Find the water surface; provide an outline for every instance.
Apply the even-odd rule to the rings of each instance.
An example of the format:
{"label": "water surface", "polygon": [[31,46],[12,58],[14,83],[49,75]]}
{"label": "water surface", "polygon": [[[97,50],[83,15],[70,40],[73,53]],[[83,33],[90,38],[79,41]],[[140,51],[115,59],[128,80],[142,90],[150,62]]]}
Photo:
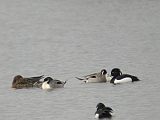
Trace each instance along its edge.
{"label": "water surface", "polygon": [[[23,1],[17,0],[1,0],[0,9],[0,46],[0,70],[1,74],[0,109],[1,107],[0,117],[4,120],[26,119],[29,120],[48,120],[52,119],[61,120],[94,120],[95,107],[99,102],[103,102],[106,106],[110,106],[115,111],[115,116],[111,120],[151,120],[149,119],[159,120],[160,116],[159,101],[160,97],[159,92],[159,78],[160,44],[160,2],[156,0],[152,1],[148,0],[142,1],[136,0],[132,1],[122,0],[123,1],[115,0],[67,0],[53,0],[40,1],[34,0]],[[51,91],[44,91],[38,88],[32,89],[24,89],[18,90],[10,88],[13,78],[17,74],[27,77],[41,75],[50,76],[64,81],[68,80],[64,88]],[[117,85],[113,85],[109,83],[97,83],[86,84],[81,81],[76,80],[75,76],[80,77],[91,73],[98,72],[105,67],[109,74],[113,67],[119,67],[123,73],[128,73],[138,76],[141,81],[139,82]]]}

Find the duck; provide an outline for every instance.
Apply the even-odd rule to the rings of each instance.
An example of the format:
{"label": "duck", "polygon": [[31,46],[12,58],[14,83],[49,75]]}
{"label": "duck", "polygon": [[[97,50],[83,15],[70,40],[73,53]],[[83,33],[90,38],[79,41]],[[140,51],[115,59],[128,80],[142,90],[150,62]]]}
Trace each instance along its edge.
{"label": "duck", "polygon": [[97,73],[95,73],[88,75],[84,76],[84,79],[82,78],[75,77],[79,80],[83,80],[85,83],[91,83],[104,82],[108,82],[112,79],[111,78],[107,73],[106,69],[102,69],[101,72]]}
{"label": "duck", "polygon": [[24,78],[20,75],[16,75],[13,80],[11,86],[11,88],[22,89],[23,88],[27,88],[34,87],[34,84],[37,83],[41,82],[40,79],[41,79],[45,76],[43,75],[34,77]]}
{"label": "duck", "polygon": [[118,68],[113,68],[111,72],[112,79],[111,79],[110,83],[117,84],[121,83],[132,82],[139,81],[139,78],[135,76],[128,74],[122,74],[121,70]]}
{"label": "duck", "polygon": [[107,107],[102,103],[98,103],[96,107],[97,109],[97,111],[95,113],[95,118],[97,119],[110,118],[113,116],[113,112],[112,108],[108,107]]}
{"label": "duck", "polygon": [[61,88],[65,86],[63,85],[67,82],[65,80],[65,82],[55,79],[54,79],[50,77],[46,77],[44,80],[44,82],[42,84],[42,89],[45,90],[51,90],[55,88]]}

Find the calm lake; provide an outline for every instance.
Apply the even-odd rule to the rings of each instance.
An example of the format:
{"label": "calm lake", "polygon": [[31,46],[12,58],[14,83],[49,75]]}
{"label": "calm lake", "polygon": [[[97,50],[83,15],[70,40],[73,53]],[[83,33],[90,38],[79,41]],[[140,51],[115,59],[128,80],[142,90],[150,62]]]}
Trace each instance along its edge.
{"label": "calm lake", "polygon": [[[160,86],[159,88],[160,80],[160,63],[160,0],[136,0],[132,1],[128,0],[29,0],[25,1],[19,0],[1,0],[0,9],[0,74],[1,81],[0,92],[0,118],[4,120],[95,120],[94,115],[97,103],[102,102],[113,109],[115,115],[111,120],[160,120]],[[45,91],[39,88],[23,89],[12,89],[10,86],[15,75],[21,75],[24,77],[29,77],[43,75],[59,79],[63,81],[68,80],[64,87],[51,91]],[[122,72],[137,76],[141,81],[133,83],[126,83],[117,85],[113,85],[109,83],[85,83],[76,79],[75,77],[81,77],[88,74],[99,72],[104,68],[109,72],[116,67],[120,68]]]}

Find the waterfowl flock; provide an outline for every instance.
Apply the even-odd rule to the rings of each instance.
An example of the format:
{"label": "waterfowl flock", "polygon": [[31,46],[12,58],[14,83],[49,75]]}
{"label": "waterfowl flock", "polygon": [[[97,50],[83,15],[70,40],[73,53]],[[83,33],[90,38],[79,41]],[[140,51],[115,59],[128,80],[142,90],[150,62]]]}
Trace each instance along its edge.
{"label": "waterfowl flock", "polygon": [[42,88],[44,90],[50,90],[56,88],[62,88],[66,82],[65,80],[65,82],[55,79],[50,78],[52,77],[46,77],[43,81],[39,81],[43,78],[44,78],[44,75],[35,77],[24,78],[20,75],[16,75],[13,80],[12,85],[11,83],[11,88],[21,89],[24,88],[34,88],[32,87]]}
{"label": "waterfowl flock", "polygon": [[[44,77],[44,75],[33,77],[24,78],[20,75],[16,75],[13,80],[11,86],[11,88],[19,89],[26,88],[31,88],[35,87],[36,88],[40,88],[44,90],[52,90],[56,88],[63,88],[66,83],[66,81],[62,81],[60,80],[54,79],[51,77]],[[93,83],[108,82],[114,84],[114,85],[123,83],[139,81],[138,77],[134,76],[135,75],[126,74],[122,74],[121,70],[118,68],[114,68],[111,70],[111,74],[109,75],[105,69],[102,69],[100,72],[87,75],[82,78],[76,77],[76,79],[83,81],[86,83]],[[97,119],[110,118],[113,116],[113,112],[112,108],[108,107],[107,107],[102,103],[98,103],[96,107],[97,109],[95,113],[95,118]]]}
{"label": "waterfowl flock", "polygon": [[94,83],[105,82],[109,82],[115,84],[117,84],[129,82],[139,81],[139,79],[135,76],[128,74],[122,74],[121,70],[119,68],[115,68],[111,70],[111,75],[107,74],[107,71],[104,69],[101,70],[101,72],[88,75],[84,76],[84,78],[75,77],[79,80],[82,80],[86,83]]}

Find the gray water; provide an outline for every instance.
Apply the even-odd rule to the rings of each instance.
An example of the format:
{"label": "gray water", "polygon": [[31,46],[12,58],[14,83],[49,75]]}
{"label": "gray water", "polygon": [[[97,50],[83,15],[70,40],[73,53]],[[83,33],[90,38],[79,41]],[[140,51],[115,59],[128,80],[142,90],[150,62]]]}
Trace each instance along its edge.
{"label": "gray water", "polygon": [[[160,96],[159,92],[160,64],[159,65],[160,57],[160,4],[159,0],[89,0],[29,0],[25,1],[19,0],[1,0],[0,9],[0,67],[0,76],[1,80],[0,93],[0,118],[4,120],[53,120],[95,120],[94,115],[97,103],[102,102],[107,106],[111,107],[114,111],[115,115],[112,120],[160,120]],[[81,77],[91,73],[98,72],[105,67],[109,74],[113,67],[119,67],[122,72],[138,76],[141,81],[133,83],[128,83],[117,85],[113,85],[109,83],[96,83],[86,84],[81,81],[76,80],[75,76]],[[38,88],[28,89],[14,89],[10,88],[13,78],[18,74],[27,77],[42,75],[49,76],[65,81],[68,80],[64,88],[56,89],[52,91],[44,91]]]}

